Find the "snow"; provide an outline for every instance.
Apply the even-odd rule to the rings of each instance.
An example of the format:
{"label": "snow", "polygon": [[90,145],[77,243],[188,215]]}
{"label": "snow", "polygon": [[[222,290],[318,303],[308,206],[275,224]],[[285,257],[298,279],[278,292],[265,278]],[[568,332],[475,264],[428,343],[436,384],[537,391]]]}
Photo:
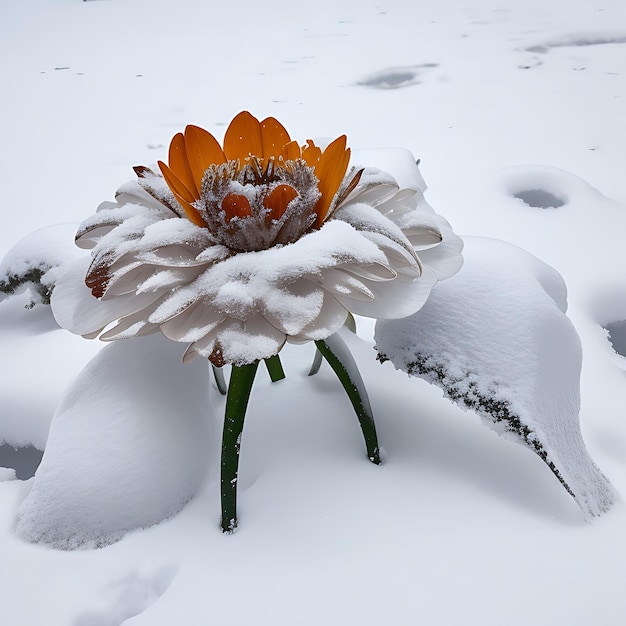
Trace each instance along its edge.
{"label": "snow", "polygon": [[469,237],[465,239],[464,265],[459,274],[438,286],[423,308],[411,316],[397,320],[379,320],[376,324],[375,342],[379,354],[402,370],[440,386],[446,396],[481,415],[489,426],[518,440],[542,458],[587,515],[594,516],[607,512],[615,499],[612,487],[586,452],[578,421],[580,406],[579,382],[582,360],[580,340],[566,313],[566,287],[558,273],[531,255],[502,241]]}
{"label": "snow", "polygon": [[4,468],[0,468],[0,481],[4,481],[13,480],[16,478],[16,473],[14,469],[12,468],[6,468],[2,467]]}
{"label": "snow", "polygon": [[177,513],[196,492],[207,469],[206,443],[216,438],[215,422],[209,407],[207,386],[208,366],[205,361],[181,368],[183,347],[158,335],[115,343],[102,350],[79,375],[64,396],[53,418],[44,456],[31,490],[20,508],[16,530],[18,535],[28,541],[46,543],[58,549],[71,549],[81,547],[101,547],[117,540],[127,532],[159,522]]}
{"label": "snow", "polygon": [[[28,290],[33,305],[44,300],[41,292],[46,290],[49,269],[56,268],[79,256],[78,250],[72,245],[77,224],[60,224],[42,228],[25,237],[14,245],[4,256],[0,264],[0,301],[13,294]],[[31,273],[36,270],[36,277]]]}
{"label": "snow", "polygon": [[[0,232],[0,258],[37,229],[82,222],[132,174],[131,167],[165,158],[170,138],[193,122],[220,136],[231,117],[245,108],[258,117],[276,116],[295,138],[346,135],[352,148],[405,147],[420,159],[429,203],[463,235],[495,238],[515,245],[557,269],[567,286],[568,316],[582,343],[579,422],[586,450],[619,495],[611,510],[590,522],[536,454],[482,427],[480,418],[443,399],[441,389],[376,362],[370,322],[358,318],[360,338],[347,337],[367,388],[384,453],[380,467],[369,463],[350,402],[326,363],[315,377],[306,376],[314,356],[312,346],[287,345],[282,355],[287,378],[273,385],[260,367],[243,435],[239,491],[240,527],[232,537],[219,532],[219,428],[173,469],[167,462],[195,429],[169,430],[172,446],[158,454],[162,441],[146,429],[141,446],[133,433],[148,417],[127,392],[133,420],[118,419],[108,439],[143,456],[115,464],[115,449],[92,455],[47,431],[56,409],[53,431],[103,446],[111,422],[88,422],[91,410],[69,423],[60,412],[85,366],[103,347],[57,328],[46,306],[25,310],[29,293],[0,301],[1,356],[0,442],[49,448],[37,479],[15,480],[11,471],[0,474],[1,622],[29,626],[167,625],[184,623],[281,624],[434,624],[621,626],[626,619],[626,541],[624,535],[626,479],[625,358],[615,353],[605,329],[626,318],[623,271],[626,194],[623,187],[626,74],[626,5],[620,0],[578,4],[555,0],[461,2],[349,1],[286,5],[278,13],[249,0],[237,4],[155,0],[32,2],[5,1],[0,9],[3,92],[0,165],[5,222]],[[102,549],[60,550],[19,538],[15,527],[29,505],[49,521],[55,513],[34,491],[39,477],[67,504],[72,481],[81,486],[73,502],[98,508],[86,488],[91,481],[107,500],[117,491],[94,473],[96,463],[119,483],[120,493],[135,494],[140,474],[150,496],[161,484],[173,488],[189,469],[207,463],[193,498],[165,522],[133,531]],[[208,388],[207,418],[219,420],[225,405],[207,371],[203,389],[187,390],[191,403],[180,402],[181,417]],[[565,330],[564,295],[549,270],[541,280],[532,272],[537,295],[551,293],[557,324]],[[61,453],[81,462],[84,475],[53,482],[50,471],[71,472]],[[520,198],[529,190],[531,203],[550,194],[564,203],[558,208],[531,207]],[[548,368],[546,382],[578,373],[577,355],[559,373]],[[166,370],[194,381],[201,360]],[[179,507],[160,500],[140,510],[163,515]],[[574,344],[551,337],[543,352],[550,363],[563,358],[546,348]],[[127,349],[129,344],[116,342],[99,355]],[[90,400],[86,388],[78,386],[85,408]],[[108,394],[111,409],[125,401]],[[34,252],[47,253],[45,241]]]}

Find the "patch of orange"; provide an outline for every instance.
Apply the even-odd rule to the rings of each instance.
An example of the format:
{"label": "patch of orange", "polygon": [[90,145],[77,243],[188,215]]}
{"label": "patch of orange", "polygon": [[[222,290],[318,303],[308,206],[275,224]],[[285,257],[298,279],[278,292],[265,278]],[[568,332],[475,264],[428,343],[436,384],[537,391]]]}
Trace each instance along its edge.
{"label": "patch of orange", "polygon": [[[194,203],[201,198],[201,185],[204,174],[210,166],[234,162],[239,171],[254,157],[267,174],[270,162],[277,166],[289,160],[303,159],[314,170],[319,182],[318,187],[321,194],[314,210],[317,215],[314,227],[319,229],[328,215],[328,211],[346,173],[350,156],[350,149],[346,147],[346,135],[338,137],[323,151],[310,139],[302,148],[297,142],[292,140],[283,125],[272,116],[260,121],[244,110],[232,120],[226,131],[222,148],[213,135],[198,126],[188,125],[183,133],[176,134],[169,145],[168,164],[159,161],[159,166],[167,184],[191,221],[198,226],[206,226]],[[268,219],[279,219],[284,213],[289,203],[298,194],[290,185],[277,185],[263,200],[264,206],[269,209]],[[250,206],[246,197],[236,194],[228,194],[222,204],[227,220],[250,215]]]}

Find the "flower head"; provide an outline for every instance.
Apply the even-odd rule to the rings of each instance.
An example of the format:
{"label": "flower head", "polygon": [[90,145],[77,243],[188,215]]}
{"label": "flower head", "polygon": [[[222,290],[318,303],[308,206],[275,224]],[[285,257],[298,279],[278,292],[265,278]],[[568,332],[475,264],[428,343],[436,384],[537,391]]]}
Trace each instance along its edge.
{"label": "flower head", "polygon": [[344,179],[350,156],[345,135],[336,139],[323,151],[310,140],[302,147],[292,140],[283,126],[274,118],[267,118],[260,122],[245,110],[236,116],[227,129],[222,148],[216,139],[204,129],[191,125],[173,138],[169,150],[169,165],[159,161],[159,166],[168,185],[190,221],[201,227],[206,227],[219,242],[236,251],[252,251],[266,249],[275,245],[293,243],[307,231],[320,228],[341,199],[336,196]]}
{"label": "flower head", "polygon": [[301,146],[292,140],[282,125],[271,117],[260,122],[245,111],[234,118],[227,130],[222,147],[210,133],[192,125],[171,141],[168,164],[159,163],[160,173],[145,167],[135,167],[138,179],[119,188],[115,203],[102,203],[96,214],[82,224],[75,238],[79,247],[91,249],[91,258],[69,267],[58,278],[51,302],[59,324],[81,335],[109,340],[160,331],[170,339],[188,343],[185,361],[202,354],[218,365],[229,363],[240,365],[277,354],[286,342],[303,342],[327,338],[343,325],[349,312],[376,318],[406,317],[421,307],[435,283],[460,269],[462,245],[445,220],[433,212],[423,199],[423,182],[410,152],[396,150],[387,161],[406,181],[402,189],[392,176],[372,167],[347,169],[352,156],[343,135],[323,149],[310,140]]}

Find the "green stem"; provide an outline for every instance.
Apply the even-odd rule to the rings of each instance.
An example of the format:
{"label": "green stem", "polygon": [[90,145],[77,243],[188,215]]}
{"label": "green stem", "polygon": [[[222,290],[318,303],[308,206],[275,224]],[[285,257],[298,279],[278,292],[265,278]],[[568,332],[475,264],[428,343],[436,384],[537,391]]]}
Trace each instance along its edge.
{"label": "green stem", "polygon": [[258,361],[250,364],[241,366],[232,366],[230,381],[226,405],[222,443],[221,472],[221,504],[222,510],[221,527],[223,532],[232,533],[237,526],[237,492],[238,470],[241,439],[246,411],[252,387],[258,366]]}
{"label": "green stem", "polygon": [[373,415],[365,387],[355,361],[347,346],[339,334],[335,333],[326,339],[315,341],[318,350],[327,361],[341,382],[355,410],[364,438],[368,456],[373,463],[380,464],[380,450]]}
{"label": "green stem", "polygon": [[215,381],[218,389],[221,395],[226,395],[228,388],[226,384],[224,374],[222,368],[218,368],[212,364],[211,365],[214,376]]}
{"label": "green stem", "polygon": [[[318,350],[316,350],[313,362],[309,371],[308,376],[313,376],[318,373],[322,363],[323,358],[321,352]],[[356,334],[356,321],[353,315],[349,311],[344,325],[344,326],[348,328],[352,333]]]}
{"label": "green stem", "polygon": [[276,382],[285,378],[285,375],[280,359],[278,355],[274,355],[274,356],[264,359],[266,366],[272,382]]}
{"label": "green stem", "polygon": [[314,359],[309,372],[307,376],[313,376],[318,373],[321,366],[323,357],[321,352],[316,348]]}

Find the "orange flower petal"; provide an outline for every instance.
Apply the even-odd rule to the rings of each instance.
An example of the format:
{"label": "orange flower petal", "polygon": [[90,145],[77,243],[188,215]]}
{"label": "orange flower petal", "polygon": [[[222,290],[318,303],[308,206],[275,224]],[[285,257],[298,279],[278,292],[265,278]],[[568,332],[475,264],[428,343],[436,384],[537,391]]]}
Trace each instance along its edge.
{"label": "orange flower petal", "polygon": [[318,188],[322,195],[318,201],[316,208],[317,217],[314,227],[320,228],[327,216],[330,205],[334,196],[337,192],[345,175],[349,161],[350,155],[350,149],[346,148],[347,137],[343,135],[336,139],[326,148],[321,157],[319,163],[315,169],[315,173],[319,180]]}
{"label": "orange flower petal", "polygon": [[243,218],[251,216],[252,213],[250,205],[247,197],[241,194],[229,193],[222,199],[221,208],[226,212],[226,220],[229,221],[236,217]]}
{"label": "orange flower petal", "polygon": [[191,125],[187,125],[184,136],[187,160],[197,189],[200,190],[202,178],[207,168],[211,165],[216,164],[220,165],[226,162],[226,158],[222,149],[217,140],[207,131],[197,126]]}
{"label": "orange flower petal", "polygon": [[200,214],[191,203],[196,200],[193,193],[188,189],[165,163],[159,161],[158,164],[168,186],[176,198],[183,208],[189,220],[199,226],[206,226],[206,225]]}
{"label": "orange flower petal", "polygon": [[291,186],[286,184],[280,184],[273,189],[263,200],[263,205],[270,210],[265,219],[268,224],[273,220],[277,220],[281,218],[285,212],[289,203],[298,196],[298,192]]}
{"label": "orange flower petal", "polygon": [[281,152],[282,148],[290,142],[290,137],[286,129],[274,117],[268,117],[260,123],[263,151],[263,155],[257,155],[267,160],[271,157],[277,158]]}
{"label": "orange flower petal", "polygon": [[224,141],[224,152],[228,160],[235,160],[239,159],[241,166],[246,158],[252,155],[262,158],[263,152],[263,144],[261,128],[259,121],[247,111],[243,111],[236,116],[232,121],[226,131]]}
{"label": "orange flower petal", "polygon": [[193,193],[195,199],[199,198],[199,190],[195,183],[193,175],[188,161],[186,148],[185,139],[182,133],[177,133],[173,138],[169,146],[168,163],[169,167],[175,175],[183,184],[187,189]]}
{"label": "orange flower petal", "polygon": [[[321,195],[315,207],[317,217],[314,227],[319,228],[328,217],[333,199],[337,193],[345,176],[350,157],[350,151],[346,146],[346,135],[339,137],[323,151],[310,139],[302,149],[296,141],[292,141],[287,131],[279,121],[270,116],[261,122],[247,111],[242,111],[232,120],[225,133],[223,149],[213,135],[199,127],[191,125],[186,127],[185,134],[179,133],[171,140],[169,151],[169,165],[159,162],[159,166],[167,184],[191,221],[199,226],[206,226],[198,210],[193,206],[200,197],[201,184],[205,171],[212,165],[223,165],[226,161],[237,160],[242,167],[251,156],[256,157],[257,166],[266,169],[271,159],[288,161],[301,158],[314,170],[319,182],[318,187]],[[263,203],[268,212],[266,218],[268,222],[282,217],[291,201],[299,195],[291,185],[282,184],[276,186],[264,199]],[[230,192],[220,203],[228,221],[251,216],[252,212],[247,196]]]}
{"label": "orange flower petal", "polygon": [[279,156],[284,160],[293,160],[301,158],[301,149],[297,141],[294,140],[284,145],[280,152]]}
{"label": "orange flower petal", "polygon": [[307,145],[302,148],[302,159],[311,167],[315,168],[318,164],[322,155],[322,152],[320,148],[314,144],[313,140],[307,140]]}

